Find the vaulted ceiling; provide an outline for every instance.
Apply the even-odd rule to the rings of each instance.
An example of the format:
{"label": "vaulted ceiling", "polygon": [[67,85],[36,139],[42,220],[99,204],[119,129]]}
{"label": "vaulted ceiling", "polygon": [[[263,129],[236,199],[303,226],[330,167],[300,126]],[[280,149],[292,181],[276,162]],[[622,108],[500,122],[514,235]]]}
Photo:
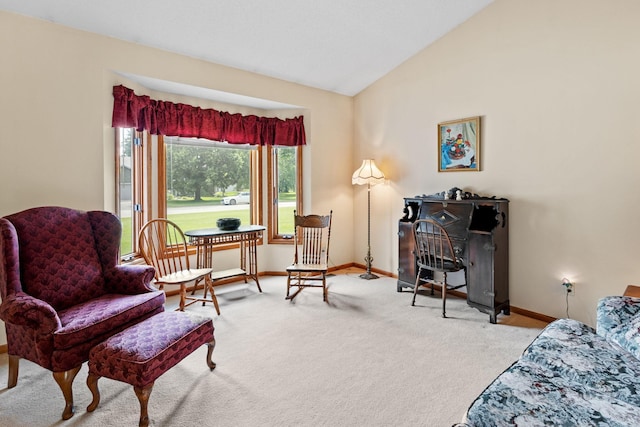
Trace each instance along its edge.
{"label": "vaulted ceiling", "polygon": [[412,56],[490,4],[493,0],[186,0],[178,2],[173,0],[0,0],[0,9],[42,19],[66,26],[190,56],[212,62],[350,96],[356,94]]}

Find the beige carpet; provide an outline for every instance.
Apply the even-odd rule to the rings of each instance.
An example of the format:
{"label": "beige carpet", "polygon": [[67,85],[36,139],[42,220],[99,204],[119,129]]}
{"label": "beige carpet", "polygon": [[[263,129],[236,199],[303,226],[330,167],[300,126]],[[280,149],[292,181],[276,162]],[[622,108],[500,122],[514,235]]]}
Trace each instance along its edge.
{"label": "beige carpet", "polygon": [[[213,356],[218,367],[211,373],[205,364],[206,346],[202,347],[156,381],[149,403],[151,424],[157,426],[449,426],[459,421],[472,400],[502,371],[512,364],[545,324],[519,315],[499,316],[499,325],[490,325],[488,316],[466,305],[464,300],[452,298],[448,302],[448,319],[440,318],[440,297],[419,296],[416,307],[410,307],[410,292],[397,293],[395,279],[361,280],[354,271],[329,278],[329,303],[323,303],[320,289],[306,289],[292,302],[284,300],[286,279],[282,277],[262,277],[261,282],[264,292],[259,294],[254,284],[230,285],[218,291],[222,314],[214,319],[217,346]],[[50,372],[26,361],[21,361],[18,386],[7,390],[7,356],[3,353],[0,357],[0,426],[138,426],[139,405],[131,386],[107,379],[99,380],[102,400],[94,413],[85,411],[92,397],[85,384],[87,374],[86,363],[74,383],[76,415],[68,421],[61,421],[63,398]],[[190,311],[214,315],[213,307],[189,306]],[[172,296],[169,306],[177,303]]]}

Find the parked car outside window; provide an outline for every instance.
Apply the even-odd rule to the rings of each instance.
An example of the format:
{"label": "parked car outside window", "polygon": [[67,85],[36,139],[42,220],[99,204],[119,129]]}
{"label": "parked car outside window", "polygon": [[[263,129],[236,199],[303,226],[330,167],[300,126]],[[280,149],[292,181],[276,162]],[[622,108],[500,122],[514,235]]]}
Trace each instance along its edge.
{"label": "parked car outside window", "polygon": [[228,205],[245,204],[249,204],[250,202],[250,193],[248,192],[241,192],[234,196],[224,197],[223,200],[223,204]]}

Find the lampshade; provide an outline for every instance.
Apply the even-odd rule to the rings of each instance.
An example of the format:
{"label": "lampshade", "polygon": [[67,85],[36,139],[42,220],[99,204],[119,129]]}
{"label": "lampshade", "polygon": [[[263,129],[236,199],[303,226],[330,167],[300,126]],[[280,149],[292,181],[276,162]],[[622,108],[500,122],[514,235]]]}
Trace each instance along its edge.
{"label": "lampshade", "polygon": [[366,185],[368,184],[373,185],[383,183],[385,178],[384,174],[379,170],[375,163],[373,159],[365,159],[359,169],[354,172],[352,176],[352,184],[357,185]]}

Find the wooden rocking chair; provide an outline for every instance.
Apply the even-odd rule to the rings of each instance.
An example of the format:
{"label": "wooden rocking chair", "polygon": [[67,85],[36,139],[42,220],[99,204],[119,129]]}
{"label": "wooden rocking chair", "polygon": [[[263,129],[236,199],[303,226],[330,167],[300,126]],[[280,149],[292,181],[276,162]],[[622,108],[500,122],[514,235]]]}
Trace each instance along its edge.
{"label": "wooden rocking chair", "polygon": [[[332,211],[327,215],[323,216],[317,215],[298,216],[294,210],[294,224],[295,228],[294,241],[295,250],[293,263],[285,269],[288,275],[287,282],[287,292],[286,299],[292,300],[306,287],[321,287],[323,291],[323,301],[327,301],[326,275],[328,270],[329,249],[332,215]],[[292,295],[290,291],[294,285],[298,288]]]}

